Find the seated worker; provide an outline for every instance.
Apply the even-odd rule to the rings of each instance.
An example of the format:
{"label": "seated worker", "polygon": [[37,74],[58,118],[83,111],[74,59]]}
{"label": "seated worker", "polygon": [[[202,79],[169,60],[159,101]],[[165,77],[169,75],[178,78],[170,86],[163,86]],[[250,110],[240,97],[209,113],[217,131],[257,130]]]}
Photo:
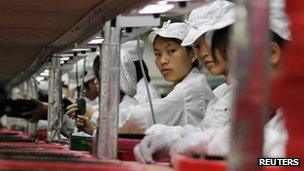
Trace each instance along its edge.
{"label": "seated worker", "polygon": [[[230,129],[229,122],[223,121],[222,117],[217,117],[221,112],[211,110],[197,127],[175,127],[159,126],[155,129],[156,126],[147,131],[153,134],[145,137],[140,144],[135,147],[134,152],[137,160],[146,163],[154,163],[156,159],[170,156],[173,157],[176,153],[187,154],[191,152],[195,152],[199,154],[205,154],[217,156],[226,156],[229,151]],[[204,64],[209,64],[208,68],[212,73],[213,67],[222,65],[228,67],[227,62],[227,50],[229,33],[231,26],[236,20],[234,16],[234,6],[231,2],[218,0],[205,5],[192,11],[189,17],[189,26],[194,25],[190,23],[197,23],[198,27],[192,28],[192,32],[189,32],[183,44],[187,45],[193,43],[197,50],[197,52]],[[284,5],[283,1],[277,0],[271,0],[270,19],[271,40],[269,44],[270,54],[269,63],[271,67],[271,76],[277,75],[279,71],[282,49],[285,43],[290,40],[290,32],[288,26],[288,21],[286,15],[283,11]],[[268,157],[283,157],[285,152],[284,150],[287,139],[287,135],[282,118],[282,110],[278,109],[274,117],[265,125],[264,130],[265,139],[264,144],[264,155]],[[220,103],[215,103],[214,109],[221,107]],[[212,38],[205,36],[214,31]],[[208,44],[209,41],[211,44],[211,50]],[[228,111],[231,112],[231,105]],[[204,31],[203,28],[209,28]]]}
{"label": "seated worker", "polygon": [[[120,112],[119,123],[125,123],[127,116],[123,113],[127,107],[131,105],[136,105],[140,103],[148,103],[148,98],[147,91],[144,84],[143,75],[139,65],[139,59],[138,55],[143,52],[143,43],[144,42],[140,41],[140,47],[141,51],[138,53],[137,41],[130,41],[121,45],[121,63],[120,82],[121,98],[121,102],[119,106]],[[92,134],[95,129],[96,129],[97,119],[99,116],[99,112],[97,108],[91,118],[84,116],[80,116],[76,119],[79,121],[78,127],[83,129],[87,133]],[[99,60],[99,56],[94,59],[94,71],[97,78],[99,78],[99,66],[100,68]],[[149,88],[151,95],[152,100],[161,96],[159,94],[154,88],[154,87],[149,84]],[[146,75],[149,82],[150,79],[146,65],[143,62],[144,66],[144,71]],[[74,113],[73,111],[68,114],[73,118]],[[96,80],[95,84],[98,86],[98,82]]]}
{"label": "seated worker", "polygon": [[[196,67],[197,63],[197,59],[192,48],[193,47],[183,47],[180,45],[188,31],[187,26],[183,23],[175,23],[165,22],[162,28],[155,28],[154,30],[149,36],[150,41],[153,42],[153,46],[155,55],[155,62],[159,70],[160,70],[166,81],[173,82],[175,85],[172,91],[165,97],[161,99],[156,99],[152,101],[156,123],[160,123],[168,125],[189,125],[187,124],[197,125],[204,115],[208,102],[215,97],[207,82],[205,77]],[[144,104],[133,105],[129,106],[125,112],[127,119],[125,123],[120,123],[119,125],[121,133],[143,133],[148,128],[153,125],[149,103],[142,103]]]}
{"label": "seated worker", "polygon": [[[184,38],[188,30],[184,23],[171,23],[169,21],[164,24],[162,28],[155,28],[148,38],[152,42],[155,56],[155,63],[166,81],[174,83],[174,88],[167,96],[161,99],[156,99],[152,101],[156,123],[161,123],[167,125],[189,125],[187,124],[197,125],[202,118],[208,103],[214,96],[208,84],[204,75],[197,70],[197,59],[192,48],[193,47],[182,47],[180,44]],[[131,106],[127,109],[129,117],[125,124],[120,126],[120,132],[129,133],[144,133],[147,128],[153,125],[150,108],[148,103]]]}

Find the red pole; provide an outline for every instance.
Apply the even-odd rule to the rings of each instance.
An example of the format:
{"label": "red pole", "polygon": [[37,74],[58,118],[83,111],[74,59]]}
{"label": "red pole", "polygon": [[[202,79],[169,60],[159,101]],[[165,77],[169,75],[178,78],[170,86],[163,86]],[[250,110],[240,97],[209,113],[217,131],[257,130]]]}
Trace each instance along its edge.
{"label": "red pole", "polygon": [[303,109],[304,103],[304,69],[303,71],[304,63],[304,9],[303,11],[304,1],[302,0],[286,0],[287,6],[287,12],[290,19],[291,23],[292,40],[287,46],[283,54],[283,73],[282,77],[274,82],[273,87],[272,100],[275,106],[283,106],[284,112],[285,113],[287,129],[288,129],[289,138],[287,146],[287,157],[295,157],[300,158],[301,167],[289,167],[288,170],[304,170],[304,107]]}

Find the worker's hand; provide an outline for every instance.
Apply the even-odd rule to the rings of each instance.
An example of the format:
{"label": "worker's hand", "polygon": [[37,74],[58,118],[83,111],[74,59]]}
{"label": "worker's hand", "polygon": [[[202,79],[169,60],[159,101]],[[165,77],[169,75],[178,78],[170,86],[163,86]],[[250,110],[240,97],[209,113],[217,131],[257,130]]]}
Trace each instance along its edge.
{"label": "worker's hand", "polygon": [[[76,113],[74,113],[78,110],[77,103],[73,103],[75,104],[72,104],[67,107],[67,111],[66,114],[70,117],[75,119]],[[86,107],[86,112],[82,115],[86,116],[90,119],[92,116],[94,112],[94,110],[92,108],[88,107]]]}
{"label": "worker's hand", "polygon": [[173,157],[177,154],[182,154],[186,155],[194,153],[206,155],[204,154],[207,154],[207,148],[214,131],[212,130],[206,130],[208,131],[204,131],[196,132],[192,133],[184,137],[172,146],[170,150],[170,156]]}
{"label": "worker's hand", "polygon": [[82,130],[87,133],[91,135],[93,135],[93,133],[96,128],[96,127],[90,120],[87,116],[78,115],[76,119],[75,126],[80,130]]}
{"label": "worker's hand", "polygon": [[169,156],[169,150],[172,145],[177,141],[181,138],[180,137],[176,135],[172,134],[161,134],[159,135],[148,135],[137,145],[136,145],[134,149],[134,153],[136,160],[142,163],[155,163],[155,160],[159,160],[161,159],[168,158]]}
{"label": "worker's hand", "polygon": [[35,99],[32,99],[30,100],[37,104],[35,105],[37,106],[35,110],[30,111],[22,113],[23,116],[29,115],[33,115],[32,116],[28,121],[33,123],[37,123],[40,119],[45,118],[47,118],[47,112],[48,104]]}
{"label": "worker's hand", "polygon": [[69,105],[67,108],[67,110],[66,115],[67,115],[71,118],[75,119],[76,113],[74,113],[78,110],[77,105],[77,103],[76,103]]}

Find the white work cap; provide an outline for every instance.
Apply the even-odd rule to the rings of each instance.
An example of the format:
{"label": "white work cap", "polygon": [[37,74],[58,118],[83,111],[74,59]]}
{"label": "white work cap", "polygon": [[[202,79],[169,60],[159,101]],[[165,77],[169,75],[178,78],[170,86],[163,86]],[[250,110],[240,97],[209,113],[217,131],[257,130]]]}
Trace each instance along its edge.
{"label": "white work cap", "polygon": [[185,22],[188,24],[189,30],[188,34],[186,36],[181,45],[184,46],[188,46],[194,43],[199,37],[207,32],[223,28],[236,22],[235,5],[235,4],[225,0],[216,0],[214,1],[206,4],[200,7],[193,10],[190,14],[187,21]]}
{"label": "white work cap", "polygon": [[145,43],[141,40],[140,39],[139,44],[140,52],[138,52],[138,45],[137,40],[134,40],[126,42],[121,45],[121,52],[126,53],[128,54],[133,61],[139,61],[139,58],[138,53],[143,54],[144,44]]}
{"label": "white work cap", "polygon": [[[95,78],[93,67],[93,62],[97,55],[97,53],[93,52],[95,53],[91,53],[86,56],[85,72],[84,83],[85,83],[94,78]],[[69,88],[72,89],[76,88],[77,87],[76,72],[76,64],[75,64],[73,69],[70,73],[70,81]],[[77,63],[78,69],[78,86],[80,86],[82,82],[83,66],[84,59],[82,59]]]}
{"label": "white work cap", "polygon": [[291,40],[291,34],[289,26],[290,26],[290,23],[288,19],[287,15],[285,11],[285,0],[270,0],[270,11],[269,15],[270,29],[284,40]]}
{"label": "white work cap", "polygon": [[46,91],[48,91],[49,83],[49,81],[47,80],[42,80],[41,82],[40,80],[38,86],[39,90]]}
{"label": "white work cap", "polygon": [[69,77],[68,73],[64,73],[61,78],[62,82],[64,85],[68,85],[69,81]]}
{"label": "white work cap", "polygon": [[[121,55],[120,53],[121,59],[120,78],[120,87],[121,91],[125,93],[126,95],[133,96],[136,94],[137,90],[137,77],[136,68],[134,62],[134,57],[132,53],[130,53],[130,49],[132,49],[131,47],[126,48],[126,50],[122,45],[121,50]],[[134,49],[138,47],[137,46],[137,44],[134,44],[136,47],[133,46],[133,50]]]}
{"label": "white work cap", "polygon": [[171,20],[169,20],[163,24],[162,28],[153,28],[153,30],[148,37],[148,38],[152,43],[154,42],[157,35],[161,37],[168,38],[174,38],[178,39],[182,41],[184,40],[188,32],[188,27],[186,23],[177,22],[173,23],[169,23],[172,21]]}

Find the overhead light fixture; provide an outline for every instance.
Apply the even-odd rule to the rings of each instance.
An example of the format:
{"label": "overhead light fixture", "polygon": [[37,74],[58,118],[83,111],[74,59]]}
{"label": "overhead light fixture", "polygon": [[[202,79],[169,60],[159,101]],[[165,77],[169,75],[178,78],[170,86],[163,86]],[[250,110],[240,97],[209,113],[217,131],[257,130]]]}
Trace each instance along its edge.
{"label": "overhead light fixture", "polygon": [[44,76],[45,77],[49,76],[49,73],[41,73],[40,76]]}
{"label": "overhead light fixture", "polygon": [[90,51],[90,49],[88,48],[75,48],[71,50],[74,52],[83,51]]}
{"label": "overhead light fixture", "polygon": [[64,54],[60,54],[60,57],[70,57],[74,55],[71,53],[66,53]]}
{"label": "overhead light fixture", "polygon": [[64,64],[66,62],[62,60],[61,59],[60,64]]}
{"label": "overhead light fixture", "polygon": [[92,40],[87,43],[89,44],[100,44],[105,40],[102,38],[94,38],[96,39],[92,39]]}
{"label": "overhead light fixture", "polygon": [[71,56],[67,57],[62,57],[60,58],[64,61],[66,61],[70,59],[70,57],[73,57]]}
{"label": "overhead light fixture", "polygon": [[45,76],[43,77],[49,76],[49,69],[44,70],[41,74],[40,72],[40,76]]}
{"label": "overhead light fixture", "polygon": [[169,3],[167,1],[163,0],[159,1],[156,3],[159,5],[167,5]]}
{"label": "overhead light fixture", "polygon": [[191,0],[166,0],[164,1],[171,2],[180,2],[193,1]]}
{"label": "overhead light fixture", "polygon": [[49,69],[45,69],[42,73],[49,73]]}
{"label": "overhead light fixture", "polygon": [[139,11],[139,14],[155,14],[164,13],[174,8],[174,4],[169,4],[165,1],[158,1],[157,4],[153,4],[145,6],[144,8]]}

